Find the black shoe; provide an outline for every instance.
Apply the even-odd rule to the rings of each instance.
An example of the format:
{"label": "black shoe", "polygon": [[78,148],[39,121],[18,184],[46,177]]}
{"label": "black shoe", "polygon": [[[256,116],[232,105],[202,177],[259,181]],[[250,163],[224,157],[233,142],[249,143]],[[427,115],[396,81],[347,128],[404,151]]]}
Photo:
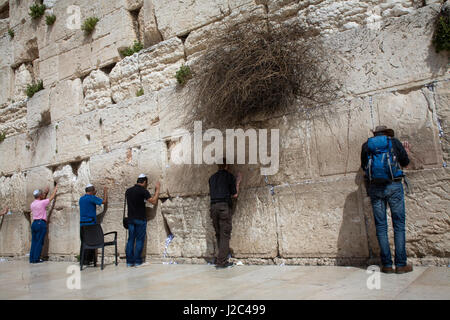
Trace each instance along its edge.
{"label": "black shoe", "polygon": [[227,264],[221,265],[216,265],[216,269],[223,269],[231,267],[233,267],[234,264],[230,262],[225,263]]}

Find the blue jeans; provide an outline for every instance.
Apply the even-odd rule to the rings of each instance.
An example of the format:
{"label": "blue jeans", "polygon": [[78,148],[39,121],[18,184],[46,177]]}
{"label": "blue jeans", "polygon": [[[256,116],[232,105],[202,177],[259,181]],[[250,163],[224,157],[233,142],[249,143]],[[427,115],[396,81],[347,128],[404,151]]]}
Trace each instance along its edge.
{"label": "blue jeans", "polygon": [[29,259],[30,263],[35,263],[39,261],[44,242],[45,237],[47,230],[47,225],[45,221],[41,220],[34,220],[31,227],[32,235],[32,240]]}
{"label": "blue jeans", "polygon": [[406,266],[407,256],[406,258],[405,235],[405,211],[404,194],[402,182],[393,182],[387,185],[382,186],[378,185],[369,185],[369,194],[373,210],[377,236],[380,248],[381,262],[384,267],[392,267],[392,260],[388,236],[388,227],[386,211],[387,205],[388,203],[390,207],[394,233],[395,253],[395,264],[397,267]]}
{"label": "blue jeans", "polygon": [[127,244],[126,249],[126,256],[127,264],[134,264],[138,265],[142,263],[142,253],[144,245],[146,234],[147,220],[129,219],[128,228],[129,235]]}

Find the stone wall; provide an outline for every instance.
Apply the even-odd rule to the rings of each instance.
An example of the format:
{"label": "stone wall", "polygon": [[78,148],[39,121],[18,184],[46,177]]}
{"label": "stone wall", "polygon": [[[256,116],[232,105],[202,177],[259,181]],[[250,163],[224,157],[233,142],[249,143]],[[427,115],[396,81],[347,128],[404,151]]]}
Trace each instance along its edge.
{"label": "stone wall", "polygon": [[[178,142],[177,130],[183,128],[182,116],[187,110],[184,102],[194,88],[177,86],[174,74],[182,64],[193,64],[225,22],[256,15],[274,22],[288,23],[298,20],[321,37],[330,53],[328,68],[341,83],[339,98],[329,104],[330,112],[307,120],[297,114],[285,114],[259,120],[263,128],[280,128],[280,170],[273,176],[261,176],[258,165],[237,165],[232,169],[243,173],[242,191],[234,210],[232,240],[233,257],[251,263],[336,264],[366,263],[377,260],[379,250],[370,205],[360,171],[360,148],[376,125],[383,124],[394,128],[396,136],[411,143],[411,164],[407,172],[413,191],[406,196],[407,216],[407,255],[417,263],[446,264],[450,254],[450,172],[448,167],[450,144],[450,75],[448,69],[448,53],[436,53],[431,44],[434,20],[440,8],[439,1],[398,0],[332,1],[213,0],[178,1],[126,0],[100,1],[71,0],[45,1],[47,12],[57,16],[54,26],[46,26],[45,18],[31,19],[27,9],[35,0],[0,0],[0,131],[7,135],[0,145],[0,207],[9,206],[13,214],[2,218],[0,228],[0,256],[22,256],[30,249],[29,207],[33,190],[59,183],[58,195],[51,213],[46,250],[51,259],[73,259],[79,248],[79,199],[86,183],[92,183],[101,191],[105,185],[110,189],[110,201],[102,222],[104,231],[118,231],[120,255],[124,255],[126,233],[121,224],[124,192],[143,171],[149,176],[151,191],[156,181],[161,181],[162,194],[157,206],[148,208],[148,229],[145,254],[153,260],[203,263],[214,255],[217,246],[209,214],[207,178],[216,170],[214,165],[175,165],[170,160],[170,151]],[[82,20],[93,15],[100,19],[94,31],[89,37],[73,26],[78,9]],[[146,48],[124,59],[120,51],[134,42],[139,39]],[[28,83],[42,79],[45,88],[29,99],[24,92]],[[170,233],[175,237],[166,249],[165,241]],[[14,30],[14,39],[9,36],[8,29]],[[141,88],[145,95],[136,97]]]}

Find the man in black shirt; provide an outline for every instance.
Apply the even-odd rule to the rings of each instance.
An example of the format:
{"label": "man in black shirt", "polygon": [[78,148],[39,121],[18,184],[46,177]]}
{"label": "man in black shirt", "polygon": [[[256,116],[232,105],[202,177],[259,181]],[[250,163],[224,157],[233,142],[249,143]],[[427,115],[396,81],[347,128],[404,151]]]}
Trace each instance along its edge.
{"label": "man in black shirt", "polygon": [[[395,257],[395,273],[404,273],[412,271],[412,265],[407,265],[406,248],[405,223],[405,210],[404,195],[401,172],[399,176],[387,181],[378,181],[374,180],[369,183],[369,177],[365,177],[373,211],[382,265],[381,271],[385,273],[394,273],[388,236],[388,227],[386,211],[388,203],[390,208],[394,231]],[[373,132],[375,137],[382,136],[387,136],[386,141],[391,142],[394,157],[401,167],[406,167],[409,163],[408,153],[409,151],[409,142],[401,143],[398,139],[394,138],[394,131],[384,126],[378,126]],[[374,161],[378,149],[370,150],[368,141],[362,145],[361,156],[361,166],[365,171],[369,163],[369,158]]]}
{"label": "man in black shirt", "polygon": [[136,185],[126,190],[125,196],[127,201],[128,211],[128,227],[129,235],[126,250],[127,267],[137,266],[135,267],[142,266],[142,250],[143,250],[146,233],[147,222],[145,200],[156,206],[158,200],[160,189],[160,182],[156,183],[154,196],[152,197],[147,189],[148,183],[147,177],[143,174],[138,177]]}
{"label": "man in black shirt", "polygon": [[226,159],[223,159],[223,164],[219,164],[219,170],[209,178],[210,197],[211,199],[210,215],[212,219],[216,235],[217,243],[219,250],[216,262],[216,268],[225,268],[233,265],[228,262],[228,255],[230,250],[229,243],[231,237],[232,225],[232,213],[231,209],[232,205],[232,198],[237,198],[241,176],[239,173],[237,181],[235,177],[228,171],[230,166],[226,163]]}

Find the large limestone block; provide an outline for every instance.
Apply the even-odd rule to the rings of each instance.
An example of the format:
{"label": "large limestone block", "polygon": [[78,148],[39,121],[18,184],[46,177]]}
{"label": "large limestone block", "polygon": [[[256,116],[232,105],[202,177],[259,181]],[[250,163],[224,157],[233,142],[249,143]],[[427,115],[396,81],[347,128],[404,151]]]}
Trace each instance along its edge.
{"label": "large limestone block", "polygon": [[251,2],[244,5],[233,8],[229,16],[227,16],[222,20],[211,23],[195,30],[191,31],[185,41],[186,54],[191,60],[190,56],[196,53],[198,54],[202,51],[206,49],[209,45],[213,44],[213,40],[217,33],[223,32],[223,28],[230,24],[239,22],[248,19],[264,18],[267,15],[263,5],[256,5]]}
{"label": "large limestone block", "polygon": [[413,193],[406,197],[407,235],[407,252],[409,256],[422,257],[426,256],[449,257],[450,253],[450,213],[448,209],[450,202],[450,169],[433,169],[420,171],[408,174],[409,179],[413,187]]}
{"label": "large limestone block", "polygon": [[32,166],[48,165],[54,162],[57,156],[57,135],[56,128],[53,124],[48,126],[41,127],[29,132],[24,145],[18,145],[16,149],[19,154],[18,158],[22,158],[23,163],[21,164],[22,168],[26,168]]}
{"label": "large limestone block", "polygon": [[38,20],[33,20],[29,17],[24,23],[17,25],[14,29],[14,38],[12,42],[13,60],[13,66],[18,66],[23,63],[32,61],[39,58],[39,43],[43,40],[41,40],[45,35],[46,30],[45,23],[45,18],[41,18]]}
{"label": "large limestone block", "polygon": [[29,7],[35,3],[35,1],[33,0],[19,0],[21,1],[14,0],[10,0],[9,3],[9,13],[10,23],[11,27],[14,27],[19,24],[23,23],[27,20],[31,20],[31,17],[29,15]]}
{"label": "large limestone block", "polygon": [[27,126],[28,130],[49,125],[52,121],[51,117],[49,101],[50,89],[44,89],[34,94],[32,98],[28,99],[27,104]]}
{"label": "large limestone block", "polygon": [[0,218],[0,255],[5,256],[22,256],[28,253],[30,249],[31,243],[31,227],[29,221],[23,213],[24,212],[13,211],[13,215],[8,215]]}
{"label": "large limestone block", "polygon": [[58,122],[58,126],[56,130],[57,154],[57,158],[59,162],[70,161],[78,161],[95,153],[102,150],[102,133],[101,135],[102,126],[99,115],[94,112],[90,112],[74,117],[69,117]]}
{"label": "large limestone block", "polygon": [[14,79],[14,74],[13,69],[9,68],[11,67],[5,66],[7,67],[0,67],[0,86],[2,89],[0,92],[0,105],[3,104],[10,103],[13,95]]}
{"label": "large limestone block", "polygon": [[86,163],[82,162],[76,171],[77,166],[67,165],[58,167],[53,174],[54,181],[58,183],[58,190],[54,208],[51,213],[48,225],[48,245],[47,250],[49,255],[67,254],[69,255],[78,254],[79,250],[79,215],[78,202],[79,196],[75,187],[79,183],[78,170]]}
{"label": "large limestone block", "polygon": [[172,38],[170,39],[159,43],[140,52],[138,60],[142,84],[145,92],[156,91],[168,86],[172,86],[176,84],[176,80],[175,76],[176,72],[184,62],[184,47],[182,41],[178,38]]}
{"label": "large limestone block", "polygon": [[314,182],[307,182],[295,185],[282,186],[275,188],[274,202],[277,208],[278,240],[280,247],[280,256],[285,257],[321,257],[325,256],[335,258],[358,257],[369,257],[368,244],[364,215],[361,209],[360,188],[355,173],[345,177]]}
{"label": "large limestone block", "polygon": [[213,21],[223,17],[229,11],[227,1],[221,0],[206,1],[206,0],[182,1],[153,1],[156,19],[158,23],[158,27],[164,39],[168,39],[174,36],[187,34],[191,30],[196,29]]}
{"label": "large limestone block", "polygon": [[27,129],[26,117],[27,111],[27,105],[25,100],[24,100],[8,105],[6,105],[2,108],[0,108],[0,118],[2,119],[2,123],[0,125],[0,132],[6,133],[7,136],[15,134],[22,133]]}
{"label": "large limestone block", "polygon": [[6,29],[4,33],[0,32],[0,53],[2,57],[0,61],[0,67],[2,67],[11,66],[13,62],[12,43],[11,42],[12,40],[6,31],[7,31]]}
{"label": "large limestone block", "polygon": [[158,112],[158,108],[155,95],[146,95],[138,98],[134,98],[111,106],[110,108],[104,109],[98,112],[99,115],[102,119],[102,143],[110,149],[128,146],[138,146],[144,144],[152,144],[159,140]]}
{"label": "large limestone block", "polygon": [[438,167],[442,166],[442,151],[439,142],[439,133],[437,124],[432,113],[433,106],[431,100],[426,99],[430,89],[424,88],[420,90],[406,91],[400,91],[396,93],[378,95],[374,97],[374,103],[378,109],[379,123],[394,129],[397,138],[401,141],[408,140],[411,145],[411,163],[408,169],[420,169],[426,167]]}
{"label": "large limestone block", "polygon": [[158,26],[155,15],[154,8],[153,0],[145,0],[142,7],[139,12],[138,18],[140,38],[140,42],[145,46],[143,47],[148,47],[153,45],[163,40],[162,36],[159,30],[158,31]]}
{"label": "large limestone block", "polygon": [[234,257],[240,258],[245,257],[274,258],[279,254],[277,242],[277,229],[276,206],[274,205],[273,198],[268,188],[260,188],[256,189],[250,188],[241,191],[234,210],[233,217],[233,227],[230,245],[234,253]]}
{"label": "large limestone block", "polygon": [[410,14],[397,18],[392,18],[384,20],[379,29],[359,28],[335,34],[325,38],[326,48],[328,48],[336,55],[337,59],[334,64],[339,64],[339,72],[334,75],[340,77],[345,85],[344,90],[351,94],[358,94],[405,84],[416,81],[421,81],[445,74],[447,69],[447,58],[445,54],[437,54],[431,43],[434,27],[434,21],[437,11],[435,6],[426,6]]}
{"label": "large limestone block", "polygon": [[0,176],[0,198],[2,209],[3,210],[5,206],[8,206],[11,212],[16,213],[20,213],[24,211],[29,211],[29,207],[26,200],[26,175],[22,172],[20,173],[15,173],[9,176]]}
{"label": "large limestone block", "polygon": [[82,110],[84,112],[88,112],[96,109],[100,109],[112,103],[111,97],[110,82],[109,78],[107,74],[100,70],[93,70],[83,81],[83,90],[85,98],[84,101],[84,106]]}
{"label": "large limestone block", "polygon": [[13,137],[7,137],[4,141],[0,143],[0,173],[5,174],[7,174],[13,172],[17,168],[17,164],[15,160],[14,154],[15,156],[16,140],[19,138],[16,136]]}
{"label": "large limestone block", "polygon": [[142,88],[140,77],[138,61],[138,53],[133,55],[125,58],[116,64],[112,70],[109,75],[111,85],[112,99],[115,103],[119,102],[132,97],[136,97],[137,91]]}
{"label": "large limestone block", "polygon": [[167,256],[172,257],[212,257],[214,254],[214,231],[209,213],[209,199],[206,197],[193,197],[181,198],[178,197],[164,201],[161,206],[161,211],[167,225],[169,231],[174,237],[167,249]]}
{"label": "large limestone block", "polygon": [[[370,110],[368,98],[358,98],[347,102],[349,106],[347,110],[341,108],[339,111],[333,114],[326,114],[313,120],[314,126],[314,134],[318,152],[316,161],[319,163],[319,171],[321,176],[325,176],[339,174],[344,174],[358,171],[361,164],[360,157],[362,144],[371,136],[372,123],[371,110]],[[339,106],[333,105],[329,107],[337,110]]]}
{"label": "large limestone block", "polygon": [[80,79],[73,80],[65,80],[57,83],[56,86],[51,88],[50,91],[49,101],[50,105],[50,112],[52,121],[58,121],[67,117],[71,117],[80,114],[83,103],[83,93],[82,84]]}
{"label": "large limestone block", "polygon": [[59,56],[53,56],[47,59],[41,59],[39,62],[39,77],[43,82],[44,87],[49,87],[55,83],[59,80]]}
{"label": "large limestone block", "polygon": [[435,93],[436,113],[439,130],[439,134],[441,145],[443,153],[444,160],[447,166],[450,160],[450,81],[447,80],[442,82],[437,83],[434,90]]}
{"label": "large limestone block", "polygon": [[33,80],[33,76],[32,69],[30,65],[22,64],[20,67],[14,70],[14,94],[13,98],[15,101],[20,100],[26,98],[26,92],[27,86],[31,84]]}

